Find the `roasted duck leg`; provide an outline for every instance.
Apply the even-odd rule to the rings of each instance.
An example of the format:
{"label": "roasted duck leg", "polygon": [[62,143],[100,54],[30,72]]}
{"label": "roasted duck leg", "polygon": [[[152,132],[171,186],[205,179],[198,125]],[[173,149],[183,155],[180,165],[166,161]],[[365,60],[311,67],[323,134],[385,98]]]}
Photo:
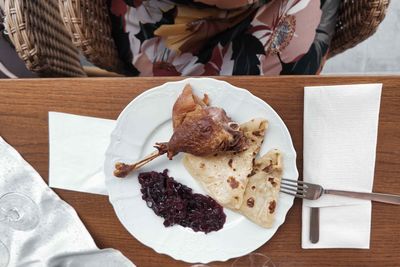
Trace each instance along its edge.
{"label": "roasted duck leg", "polygon": [[116,163],[114,174],[117,177],[125,177],[131,172],[138,169],[155,158],[166,153],[170,161],[178,152],[183,152],[198,156],[205,156],[225,151],[231,151],[240,152],[248,148],[247,140],[237,123],[231,120],[223,109],[209,106],[209,100],[206,94],[202,100],[192,93],[192,88],[187,84],[173,106],[172,122],[173,120],[173,134],[171,138],[168,142],[158,143],[155,146],[157,150],[134,164]]}

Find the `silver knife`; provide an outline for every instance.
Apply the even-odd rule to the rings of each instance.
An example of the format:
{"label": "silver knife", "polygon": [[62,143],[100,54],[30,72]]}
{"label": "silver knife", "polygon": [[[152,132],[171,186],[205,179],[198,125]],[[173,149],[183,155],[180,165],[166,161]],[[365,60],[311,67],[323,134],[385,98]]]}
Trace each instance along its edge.
{"label": "silver knife", "polygon": [[319,208],[312,207],[311,209],[310,216],[310,236],[309,236],[311,243],[315,244],[316,243],[319,241]]}

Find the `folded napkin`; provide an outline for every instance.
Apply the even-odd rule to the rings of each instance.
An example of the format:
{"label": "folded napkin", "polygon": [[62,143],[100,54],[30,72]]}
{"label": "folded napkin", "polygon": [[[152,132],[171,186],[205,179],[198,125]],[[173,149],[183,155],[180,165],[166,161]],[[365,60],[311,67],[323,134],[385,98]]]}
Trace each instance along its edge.
{"label": "folded napkin", "polygon": [[111,133],[115,125],[115,121],[111,120],[54,112],[49,112],[49,186],[55,188],[66,189],[76,191],[107,195],[107,191],[105,185],[105,179],[103,171],[103,167],[105,158],[105,152],[109,143]]}
{"label": "folded napkin", "polygon": [[[16,193],[21,194],[29,198],[36,204],[38,209],[36,214],[39,218],[39,223],[24,231],[15,229],[0,221],[0,240],[8,249],[10,257],[8,266],[124,266],[135,266],[119,252],[114,250],[99,250],[85,227],[80,220],[73,208],[59,198],[45,183],[38,173],[10,146],[0,137],[0,198],[9,193]],[[0,202],[0,208],[4,206],[4,202]],[[79,265],[76,259],[82,259]]]}
{"label": "folded napkin", "polygon": [[[327,86],[305,87],[304,98],[304,132],[303,179],[308,182],[320,184],[327,189],[334,189],[365,192],[371,192],[373,183],[379,110],[382,84],[363,84],[359,85]],[[371,201],[328,195],[324,195],[319,200],[309,201],[303,200],[302,229],[302,248],[369,248],[371,216]],[[309,241],[310,207],[320,207],[320,238],[318,243],[313,244]]]}

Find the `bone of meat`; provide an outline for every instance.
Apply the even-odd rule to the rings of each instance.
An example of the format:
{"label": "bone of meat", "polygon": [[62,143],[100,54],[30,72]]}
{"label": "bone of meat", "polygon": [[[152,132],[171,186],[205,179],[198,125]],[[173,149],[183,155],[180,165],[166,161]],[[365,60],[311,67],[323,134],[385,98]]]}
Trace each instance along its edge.
{"label": "bone of meat", "polygon": [[190,85],[186,85],[173,107],[172,121],[174,130],[169,142],[157,143],[155,146],[157,150],[141,160],[133,164],[116,163],[114,174],[117,177],[125,177],[131,172],[139,168],[159,156],[166,153],[168,158],[171,160],[173,156],[181,152],[188,153],[197,156],[205,156],[220,152],[229,151],[240,152],[248,148],[247,140],[240,128],[238,124],[230,119],[222,108],[214,107],[209,106],[209,100],[206,93],[202,99],[194,95]]}

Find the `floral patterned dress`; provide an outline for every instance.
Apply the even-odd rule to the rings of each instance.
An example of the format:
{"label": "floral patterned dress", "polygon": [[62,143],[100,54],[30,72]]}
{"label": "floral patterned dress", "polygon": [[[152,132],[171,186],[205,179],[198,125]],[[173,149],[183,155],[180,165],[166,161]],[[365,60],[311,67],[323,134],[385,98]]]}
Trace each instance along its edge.
{"label": "floral patterned dress", "polygon": [[213,0],[108,0],[113,27],[113,36],[116,42],[120,57],[125,64],[126,74],[133,76],[171,76],[252,75],[309,74],[316,74],[320,70],[324,58],[328,51],[330,41],[334,31],[339,0]]}

